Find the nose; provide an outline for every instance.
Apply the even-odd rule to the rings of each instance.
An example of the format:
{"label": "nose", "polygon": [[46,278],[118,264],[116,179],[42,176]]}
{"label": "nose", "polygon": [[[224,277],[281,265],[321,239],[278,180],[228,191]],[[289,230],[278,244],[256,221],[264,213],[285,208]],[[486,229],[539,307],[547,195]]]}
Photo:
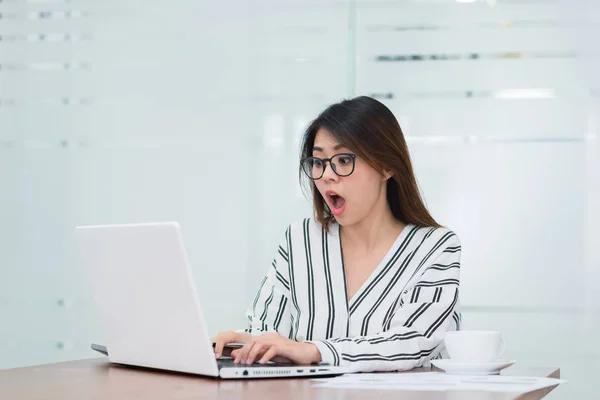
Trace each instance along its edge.
{"label": "nose", "polygon": [[329,162],[326,167],[322,178],[325,182],[334,182],[338,180],[339,176],[334,172],[330,162]]}

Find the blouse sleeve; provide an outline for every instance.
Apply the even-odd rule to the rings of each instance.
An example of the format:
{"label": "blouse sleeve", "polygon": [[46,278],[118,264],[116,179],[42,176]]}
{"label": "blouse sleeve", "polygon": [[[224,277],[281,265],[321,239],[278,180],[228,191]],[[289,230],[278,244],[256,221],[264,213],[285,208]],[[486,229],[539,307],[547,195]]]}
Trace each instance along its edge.
{"label": "blouse sleeve", "polygon": [[285,236],[281,241],[271,265],[268,269],[252,302],[245,313],[248,320],[248,326],[244,331],[255,335],[265,332],[277,332],[283,336],[287,337],[291,337],[290,302],[290,288],[288,268],[289,254],[286,239]]}

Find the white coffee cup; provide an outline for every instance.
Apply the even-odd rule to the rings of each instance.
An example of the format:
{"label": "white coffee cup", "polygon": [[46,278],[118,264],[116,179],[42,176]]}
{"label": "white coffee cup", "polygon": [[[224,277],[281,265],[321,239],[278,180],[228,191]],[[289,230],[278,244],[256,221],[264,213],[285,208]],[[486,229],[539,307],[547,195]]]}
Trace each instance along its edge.
{"label": "white coffee cup", "polygon": [[500,332],[490,331],[452,331],[447,333],[444,340],[446,349],[451,359],[458,362],[481,363],[491,362],[498,359],[503,355],[505,348],[505,343]]}

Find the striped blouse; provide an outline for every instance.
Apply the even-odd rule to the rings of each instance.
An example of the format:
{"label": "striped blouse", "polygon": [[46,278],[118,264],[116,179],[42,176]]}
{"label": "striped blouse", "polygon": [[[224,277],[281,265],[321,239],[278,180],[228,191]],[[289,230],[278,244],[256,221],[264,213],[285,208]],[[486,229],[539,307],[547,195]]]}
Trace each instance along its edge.
{"label": "striped blouse", "polygon": [[440,356],[445,331],[460,329],[460,315],[458,311],[461,244],[456,234],[446,228],[431,228],[406,225],[387,254],[352,299],[348,299],[338,223],[333,223],[328,233],[311,217],[289,225],[277,250],[276,255],[247,311],[249,326],[246,331],[256,335],[271,330],[294,340],[314,343],[320,351],[323,363],[346,366],[354,372],[405,370],[420,366],[432,359]]}

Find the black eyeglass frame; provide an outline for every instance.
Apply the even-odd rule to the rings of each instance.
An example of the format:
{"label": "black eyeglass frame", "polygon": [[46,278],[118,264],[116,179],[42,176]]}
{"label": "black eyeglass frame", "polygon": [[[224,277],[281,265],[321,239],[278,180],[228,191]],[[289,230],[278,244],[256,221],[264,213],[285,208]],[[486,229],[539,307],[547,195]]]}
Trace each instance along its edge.
{"label": "black eyeglass frame", "polygon": [[[350,175],[354,172],[356,163],[356,154],[350,153],[340,153],[334,155],[329,158],[307,157],[302,159],[300,163],[302,170],[309,179],[313,180],[317,180],[322,178],[326,169],[327,165],[326,163],[330,163],[331,167],[335,174],[341,177],[346,177]],[[352,167],[351,171],[347,174],[342,174],[338,173],[335,166],[335,162],[332,162],[333,159],[340,156],[347,156],[351,158],[352,162]],[[322,172],[320,176],[316,178],[311,176],[304,168],[306,161],[311,160],[320,160],[323,164],[323,168]]]}

